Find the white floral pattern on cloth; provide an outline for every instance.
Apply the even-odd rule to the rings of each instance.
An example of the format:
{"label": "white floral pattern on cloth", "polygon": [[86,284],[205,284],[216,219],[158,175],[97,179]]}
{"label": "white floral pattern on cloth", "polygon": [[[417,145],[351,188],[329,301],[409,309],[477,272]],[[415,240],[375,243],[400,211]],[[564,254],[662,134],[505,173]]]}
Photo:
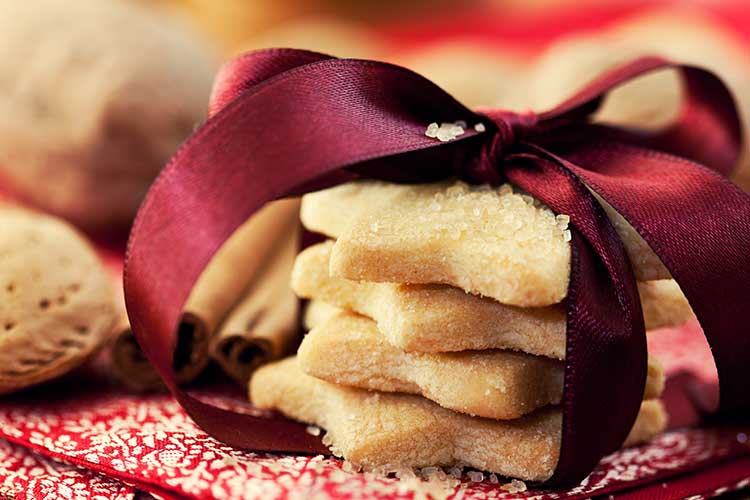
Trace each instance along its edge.
{"label": "white floral pattern on cloth", "polygon": [[[511,493],[501,488],[504,482],[473,482],[465,474],[459,487],[413,479],[399,480],[345,472],[340,461],[320,456],[315,457],[253,453],[234,449],[215,440],[200,430],[168,394],[138,395],[118,388],[107,381],[105,372],[75,374],[41,388],[0,400],[0,436],[33,450],[24,457],[22,448],[0,441],[12,453],[0,453],[0,459],[12,464],[38,461],[47,464],[55,464],[37,453],[104,473],[107,477],[71,465],[48,466],[51,474],[64,479],[60,486],[32,476],[31,469],[5,466],[18,477],[25,475],[38,482],[31,486],[42,494],[20,498],[66,498],[54,489],[48,494],[42,488],[64,488],[71,477],[72,499],[129,498],[133,490],[108,477],[139,485],[145,489],[177,497],[208,499],[355,498],[420,498],[507,499],[511,498],[568,499],[603,495],[639,484],[666,481],[676,473],[729,456],[747,444],[747,437],[724,430],[691,429],[666,433],[647,445],[618,452],[605,458],[587,480],[573,490],[552,492],[531,489],[521,493]],[[243,409],[247,404],[222,392],[202,391],[201,397],[211,396],[214,402]],[[723,491],[736,487],[736,482],[716,486]],[[106,488],[119,488],[116,494]]]}
{"label": "white floral pattern on cloth", "polygon": [[136,493],[135,489],[116,480],[110,479],[89,470],[55,461],[3,440],[0,440],[0,497],[24,500],[134,500]]}

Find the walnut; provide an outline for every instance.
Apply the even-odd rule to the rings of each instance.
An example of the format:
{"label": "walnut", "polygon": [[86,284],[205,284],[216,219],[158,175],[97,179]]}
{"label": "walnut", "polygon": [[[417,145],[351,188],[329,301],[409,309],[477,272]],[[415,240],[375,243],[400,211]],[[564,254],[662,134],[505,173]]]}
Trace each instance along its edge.
{"label": "walnut", "polygon": [[129,224],[150,184],[173,152],[204,117],[214,69],[212,56],[204,45],[176,21],[139,6],[120,1],[80,0],[75,1],[41,0],[32,2],[0,1],[0,175],[23,199],[90,229]]}

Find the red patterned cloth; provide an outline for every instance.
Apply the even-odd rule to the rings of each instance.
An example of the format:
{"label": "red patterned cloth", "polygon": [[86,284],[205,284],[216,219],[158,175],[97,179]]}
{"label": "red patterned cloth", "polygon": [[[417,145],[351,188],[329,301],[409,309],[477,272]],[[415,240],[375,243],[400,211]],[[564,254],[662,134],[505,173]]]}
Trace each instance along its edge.
{"label": "red patterned cloth", "polygon": [[[470,499],[489,498],[518,498],[571,499],[618,493],[617,498],[705,498],[750,485],[749,428],[697,428],[670,431],[647,445],[625,450],[607,457],[583,484],[571,490],[554,492],[533,490],[513,494],[502,488],[507,481],[472,483],[465,474],[462,485],[454,490],[434,482],[380,478],[345,472],[339,460],[324,457],[258,454],[230,448],[203,433],[168,394],[141,395],[124,389],[108,377],[105,355],[92,365],[46,386],[0,400],[0,459],[0,493],[15,499],[133,499],[139,489],[167,499],[280,498],[425,498],[426,494]],[[695,324],[678,329],[664,330],[651,335],[651,348],[662,358],[671,376],[665,396],[668,406],[680,410],[687,388],[713,388],[716,375],[711,369],[710,354]],[[238,390],[218,390],[207,386],[195,390],[202,397],[252,411]]]}

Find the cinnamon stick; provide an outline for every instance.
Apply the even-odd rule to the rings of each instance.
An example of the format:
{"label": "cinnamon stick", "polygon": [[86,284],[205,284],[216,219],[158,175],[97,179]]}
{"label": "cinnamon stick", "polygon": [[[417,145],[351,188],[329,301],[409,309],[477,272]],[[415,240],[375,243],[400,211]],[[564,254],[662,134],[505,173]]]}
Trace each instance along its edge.
{"label": "cinnamon stick", "polygon": [[289,284],[290,274],[298,248],[299,232],[297,224],[290,224],[282,238],[276,251],[269,259],[264,269],[252,283],[241,300],[228,315],[216,334],[211,339],[209,347],[210,356],[223,368],[225,372],[241,384],[245,385],[254,369],[268,361],[280,358],[285,355],[297,332],[298,301]]}
{"label": "cinnamon stick", "polygon": [[[223,320],[236,304],[242,301],[251,282],[265,270],[264,266],[277,251],[281,241],[289,234],[289,227],[296,226],[298,219],[299,199],[285,199],[270,203],[240,227],[219,250],[201,275],[188,298],[177,332],[177,341],[173,361],[173,367],[179,383],[190,382],[203,372],[209,361],[209,344]],[[112,351],[112,366],[117,376],[131,386],[142,389],[149,389],[159,385],[159,378],[139,348],[125,316],[118,329]]]}
{"label": "cinnamon stick", "polygon": [[132,389],[146,391],[160,388],[162,384],[157,372],[153,368],[140,347],[131,329],[127,316],[124,311],[115,329],[115,334],[111,349],[111,364],[114,374],[119,380]]}

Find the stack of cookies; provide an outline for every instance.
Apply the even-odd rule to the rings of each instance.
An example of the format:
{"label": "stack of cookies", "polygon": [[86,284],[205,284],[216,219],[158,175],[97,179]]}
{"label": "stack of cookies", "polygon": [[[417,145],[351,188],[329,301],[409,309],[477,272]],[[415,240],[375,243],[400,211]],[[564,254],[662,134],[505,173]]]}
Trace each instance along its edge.
{"label": "stack of cookies", "polygon": [[[296,259],[291,286],[300,297],[311,300],[304,320],[310,330],[296,356],[259,369],[250,382],[251,399],[257,407],[277,409],[289,417],[325,428],[324,443],[358,467],[386,472],[400,469],[460,465],[525,480],[543,481],[552,475],[559,457],[566,331],[563,301],[567,294],[571,259],[569,217],[552,212],[530,196],[516,192],[511,186],[472,186],[459,182],[407,186],[362,180],[304,196],[301,219],[307,228],[333,239],[307,248]],[[685,322],[692,314],[686,301],[657,258],[627,223],[607,207],[634,265],[649,329]],[[667,418],[658,400],[665,379],[659,363],[650,357],[643,404],[626,445],[646,441],[664,429]]]}

